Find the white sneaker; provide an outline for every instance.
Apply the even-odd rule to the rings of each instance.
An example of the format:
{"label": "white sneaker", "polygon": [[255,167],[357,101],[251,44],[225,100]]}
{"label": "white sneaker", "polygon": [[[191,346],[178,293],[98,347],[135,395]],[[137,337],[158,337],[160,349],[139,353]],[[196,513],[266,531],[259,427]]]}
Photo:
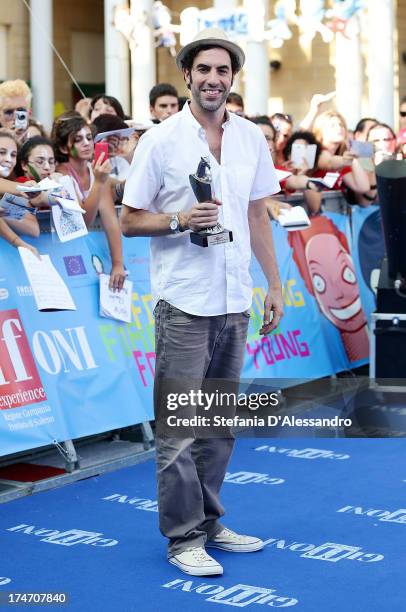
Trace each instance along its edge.
{"label": "white sneaker", "polygon": [[225,527],[221,532],[217,534],[214,538],[206,542],[206,546],[233,552],[252,552],[260,550],[264,547],[264,542],[260,539],[252,536],[240,535]]}
{"label": "white sneaker", "polygon": [[193,547],[169,558],[168,561],[178,567],[182,571],[188,574],[198,576],[216,575],[223,574],[223,567],[214,559],[209,555],[208,555],[203,547]]}

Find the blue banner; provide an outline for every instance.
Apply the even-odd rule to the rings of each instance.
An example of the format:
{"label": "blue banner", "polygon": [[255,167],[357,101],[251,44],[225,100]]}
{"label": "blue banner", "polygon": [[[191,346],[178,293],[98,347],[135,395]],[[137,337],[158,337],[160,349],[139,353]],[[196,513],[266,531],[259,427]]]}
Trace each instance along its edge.
{"label": "blue banner", "polygon": [[132,277],[139,279],[134,297],[133,320],[129,325],[98,316],[98,272],[110,269],[108,250],[104,234],[95,232],[86,237],[65,243],[55,242],[52,234],[42,234],[34,243],[40,252],[50,254],[53,263],[71,291],[77,311],[38,312],[30,287],[17,250],[2,241],[1,245],[0,278],[1,305],[0,318],[0,390],[0,453],[5,454],[49,444],[53,441],[76,438],[152,419],[151,392],[154,366],[153,361],[153,324],[148,309],[148,281],[143,282],[133,251],[141,249],[145,255],[148,246],[146,240],[136,241],[126,260],[134,256],[134,263],[131,267]]}
{"label": "blue banner", "polygon": [[[91,232],[88,236],[61,244],[54,234],[42,233],[38,239],[27,239],[42,253],[47,253],[72,293],[77,311],[38,312],[18,251],[2,241],[0,265],[0,454],[5,455],[69,439],[73,439],[153,419],[152,391],[155,366],[154,325],[149,278],[149,238],[123,239],[124,261],[133,283],[132,323],[123,323],[99,316],[98,273],[110,271],[109,251],[103,232]],[[276,332],[265,338],[259,336],[267,285],[257,262],[253,259],[251,269],[254,282],[251,318],[242,379],[316,378],[329,375],[367,362],[368,352],[365,312],[359,306],[360,292],[365,311],[368,315],[372,308],[364,281],[358,274],[363,264],[355,246],[351,258],[348,218],[333,213],[314,218],[311,228],[300,232],[287,232],[276,223],[272,223],[275,247],[284,290],[285,316]],[[360,239],[362,228],[353,234],[354,245]],[[360,209],[360,219],[364,221],[370,217]]]}

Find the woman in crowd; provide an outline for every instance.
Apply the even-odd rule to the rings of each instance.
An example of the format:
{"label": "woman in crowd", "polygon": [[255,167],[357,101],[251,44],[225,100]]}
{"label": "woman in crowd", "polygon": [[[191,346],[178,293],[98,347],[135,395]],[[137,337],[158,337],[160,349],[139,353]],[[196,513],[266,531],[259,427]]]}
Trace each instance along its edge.
{"label": "woman in crowd", "polygon": [[313,132],[317,140],[321,143],[322,149],[318,162],[319,177],[330,171],[339,172],[339,177],[333,189],[350,188],[353,192],[361,194],[369,191],[370,187],[368,176],[357,158],[356,154],[348,150],[347,143],[347,128],[344,118],[337,111],[329,110],[321,114],[315,119]]}
{"label": "woman in crowd", "polygon": [[358,122],[354,129],[354,139],[362,142],[366,142],[368,133],[372,126],[376,125],[378,122],[376,119],[368,117],[362,117]]}
{"label": "woman in crowd", "polygon": [[47,137],[47,134],[42,124],[32,118],[30,118],[28,122],[28,127],[26,135],[26,140],[30,139],[35,136],[41,136],[45,138]]}
{"label": "woman in crowd", "polygon": [[91,100],[90,107],[90,120],[92,123],[97,116],[104,114],[108,114],[115,115],[124,120],[125,116],[124,111],[120,103],[115,97],[104,94],[98,94]]}
{"label": "woman in crowd", "polygon": [[[0,236],[15,247],[23,247],[27,248],[36,254],[38,254],[36,249],[21,238],[19,234],[23,234],[35,237],[39,236],[40,230],[36,217],[28,211],[25,214],[21,219],[15,219],[7,217],[7,210],[0,207]],[[3,179],[7,179],[13,175],[17,160],[17,142],[14,136],[9,132],[5,130],[0,130],[0,175]],[[3,185],[10,183],[15,184],[8,180],[4,180]],[[0,181],[0,191],[2,191],[2,184]],[[10,193],[10,190],[6,188],[5,192]],[[17,190],[14,194],[18,194]],[[27,206],[29,205],[27,200]]]}
{"label": "woman in crowd", "polygon": [[[318,164],[322,148],[320,144],[312,132],[298,131],[293,133],[287,142],[284,151],[284,157],[286,164],[292,172],[294,172],[296,176],[306,176],[307,179],[313,175],[314,171]],[[295,167],[292,161],[292,148],[294,144],[298,144],[306,146],[313,145],[317,146],[315,155],[314,168],[309,168],[305,158],[303,158],[301,164]],[[301,187],[297,187],[296,189],[301,189]]]}
{"label": "woman in crowd", "polygon": [[276,132],[275,144],[276,150],[276,158],[275,160],[277,164],[282,165],[284,164],[284,149],[288,140],[292,134],[293,130],[293,121],[291,116],[287,114],[279,113],[275,113],[270,118]]}
{"label": "woman in crowd", "polygon": [[397,141],[395,133],[389,125],[382,123],[377,123],[371,127],[367,136],[367,141],[373,144],[374,150],[374,163],[377,165],[387,159],[395,159],[397,151]]}
{"label": "woman in crowd", "polygon": [[[52,141],[46,137],[36,136],[26,141],[18,152],[16,168],[15,167],[16,181],[19,183],[34,184],[39,182],[46,178],[49,178],[57,181],[61,174],[55,172],[56,164]],[[38,209],[48,209],[50,204],[48,192],[42,191],[31,200]]]}
{"label": "woman in crowd", "polygon": [[378,196],[375,171],[374,167],[386,159],[395,159],[397,148],[397,140],[394,132],[390,126],[375,121],[370,127],[366,137],[367,142],[372,143],[374,148],[373,158],[371,161],[371,168],[367,170],[369,181],[369,191],[354,194],[354,202],[364,207],[369,205],[378,203]]}
{"label": "woman in crowd", "polygon": [[[309,215],[314,215],[319,214],[321,207],[322,196],[320,192],[320,188],[318,184],[311,181],[311,177],[315,175],[315,169],[317,166],[321,151],[321,146],[312,133],[305,131],[299,131],[293,133],[287,142],[284,151],[285,165],[293,174],[282,181],[281,186],[288,192],[299,191],[303,192],[305,206]],[[316,151],[314,164],[314,168],[310,168],[305,158],[295,167],[292,161],[292,148],[294,144],[300,144],[305,146],[316,145]]]}
{"label": "woman in crowd", "polygon": [[274,163],[276,163],[276,147],[275,140],[276,142],[277,133],[271,121],[268,116],[262,115],[264,116],[253,117],[249,119],[254,123],[257,124],[263,133],[265,138]]}
{"label": "woman in crowd", "polygon": [[84,218],[87,226],[91,225],[95,219],[97,212],[99,212],[109,245],[112,263],[112,268],[110,276],[110,286],[115,289],[121,289],[125,279],[125,274],[123,266],[121,234],[117,217],[111,193],[111,186],[109,182],[109,175],[111,171],[111,165],[108,159],[104,159],[102,154],[98,160],[92,163],[94,148],[92,131],[86,121],[79,113],[69,112],[59,117],[54,123],[52,131],[52,137],[57,164],[57,171],[72,178],[75,189],[82,206],[86,211]]}
{"label": "woman in crowd", "polygon": [[23,183],[29,181],[33,181],[38,182],[46,178],[52,178],[57,179],[59,175],[55,173],[56,163],[52,142],[47,138],[40,136],[34,136],[25,142],[21,148],[18,154],[16,170],[17,182]]}
{"label": "woman in crowd", "polygon": [[399,153],[401,157],[401,159],[405,159],[406,157],[406,128],[404,128],[399,131],[397,139],[398,149],[399,147]]}
{"label": "woman in crowd", "polygon": [[[114,134],[106,138],[108,145],[108,155],[112,169],[110,175],[114,179],[121,181],[126,179],[131,165],[124,158],[129,141],[129,137]],[[116,115],[104,114],[95,118],[93,124],[98,134],[111,131],[116,131],[124,129],[128,129],[128,125]]]}
{"label": "woman in crowd", "polygon": [[[276,154],[276,147],[275,142],[277,133],[272,123],[266,115],[249,118],[253,123],[257,124],[263,133],[267,143],[269,151],[275,164]],[[272,219],[277,219],[280,213],[280,209],[283,208],[290,209],[291,205],[285,202],[268,197],[267,204],[268,213]]]}

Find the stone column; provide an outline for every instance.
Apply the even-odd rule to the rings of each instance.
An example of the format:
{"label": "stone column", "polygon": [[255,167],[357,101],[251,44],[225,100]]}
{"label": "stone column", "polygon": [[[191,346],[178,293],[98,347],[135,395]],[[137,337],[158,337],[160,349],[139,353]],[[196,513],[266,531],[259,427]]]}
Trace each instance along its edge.
{"label": "stone column", "polygon": [[394,123],[394,44],[393,36],[395,24],[393,0],[379,0],[379,2],[371,1],[367,3],[368,11],[368,39],[369,43],[368,52],[369,101],[369,114],[383,122],[387,123],[393,127]]}
{"label": "stone column", "polygon": [[248,38],[246,46],[246,61],[244,69],[245,87],[245,107],[247,114],[251,115],[268,113],[268,101],[270,93],[270,73],[268,49],[268,42],[263,39],[264,24],[267,17],[267,10],[268,4],[267,0],[244,0],[244,5],[248,14]]}
{"label": "stone column", "polygon": [[114,12],[117,4],[117,0],[104,0],[104,35],[105,57],[105,85],[106,93],[116,97],[121,103],[126,113],[130,113],[130,75],[129,52],[128,42],[122,34],[115,29],[114,24]]}
{"label": "stone column", "polygon": [[153,35],[150,18],[153,4],[152,0],[131,0],[131,17],[135,23],[135,29],[130,46],[131,50],[131,79],[132,117],[139,121],[149,118],[149,91],[156,83],[156,59]]}
{"label": "stone column", "polygon": [[33,94],[33,117],[43,124],[48,131],[51,127],[53,121],[54,91],[53,51],[50,43],[53,39],[52,8],[52,0],[31,0],[30,35],[30,73],[31,87]]}
{"label": "stone column", "polygon": [[345,118],[349,129],[354,129],[361,116],[362,110],[362,87],[363,83],[361,49],[360,51],[359,23],[357,17],[353,17],[347,26],[347,37],[340,33],[336,34],[336,63],[336,99],[335,104],[338,110]]}

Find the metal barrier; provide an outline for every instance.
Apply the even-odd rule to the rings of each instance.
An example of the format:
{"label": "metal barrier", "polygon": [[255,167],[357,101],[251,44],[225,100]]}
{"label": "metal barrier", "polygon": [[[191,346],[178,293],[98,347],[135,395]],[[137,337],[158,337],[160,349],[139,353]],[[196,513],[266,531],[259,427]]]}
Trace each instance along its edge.
{"label": "metal barrier", "polygon": [[[351,207],[347,202],[341,191],[328,191],[324,192],[321,192],[322,200],[321,206],[323,211],[344,214],[348,214]],[[298,192],[289,196],[285,196],[280,194],[271,197],[277,200],[289,203],[294,206],[303,204],[303,194]]]}

